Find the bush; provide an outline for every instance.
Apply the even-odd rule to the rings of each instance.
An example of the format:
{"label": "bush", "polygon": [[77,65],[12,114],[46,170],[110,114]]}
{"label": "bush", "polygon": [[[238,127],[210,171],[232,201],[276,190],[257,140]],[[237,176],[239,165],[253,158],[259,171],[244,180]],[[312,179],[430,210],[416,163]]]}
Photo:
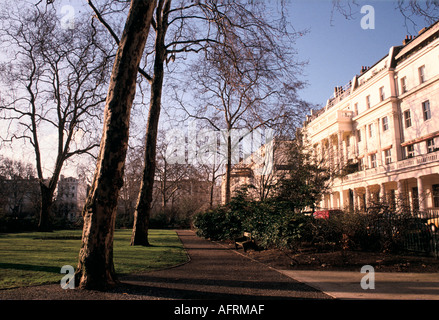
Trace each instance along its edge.
{"label": "bush", "polygon": [[237,230],[241,230],[241,226],[238,221],[234,216],[233,212],[231,212],[228,208],[224,207],[219,207],[215,209],[209,210],[203,213],[199,213],[194,216],[194,220],[193,224],[197,229],[197,235],[204,238],[214,240],[221,240],[232,239],[234,235],[238,234]]}
{"label": "bush", "polygon": [[12,217],[4,215],[0,215],[0,233],[22,232],[33,231],[37,229],[38,223],[38,218],[34,217],[28,217],[22,218]]}
{"label": "bush", "polygon": [[202,237],[214,240],[232,240],[240,235],[244,232],[252,232],[257,241],[258,245],[267,248],[295,248],[302,239],[306,224],[310,218],[300,213],[295,213],[288,202],[262,201],[264,202],[248,200],[246,196],[246,189],[242,189],[231,201],[228,205],[222,206],[212,210],[197,214],[194,219],[194,225],[197,230],[197,234]]}
{"label": "bush", "polygon": [[341,246],[343,239],[344,230],[343,225],[343,216],[335,216],[328,219],[315,219],[311,217],[310,218],[305,226],[304,239],[303,239],[306,243],[310,244],[319,250],[323,251],[339,249]]}
{"label": "bush", "polygon": [[386,206],[379,206],[372,208],[366,213],[353,212],[335,216],[325,219],[318,219],[295,212],[294,206],[291,202],[270,200],[260,201],[254,201],[247,198],[247,188],[242,188],[228,205],[223,206],[195,215],[193,223],[199,236],[214,240],[232,240],[246,232],[252,232],[259,246],[264,248],[297,249],[301,246],[310,245],[319,251],[348,250],[358,250],[374,252],[396,252],[404,250],[406,238],[417,237],[426,242],[417,227],[413,227],[414,223],[423,224],[417,220],[405,214],[392,212]]}

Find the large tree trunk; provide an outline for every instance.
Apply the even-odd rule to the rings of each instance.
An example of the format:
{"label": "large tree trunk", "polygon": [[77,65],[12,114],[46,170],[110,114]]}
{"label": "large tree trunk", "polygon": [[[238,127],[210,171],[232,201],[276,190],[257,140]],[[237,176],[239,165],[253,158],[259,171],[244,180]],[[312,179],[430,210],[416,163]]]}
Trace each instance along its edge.
{"label": "large tree trunk", "polygon": [[115,221],[119,191],[123,184],[123,174],[129,134],[130,113],[136,89],[136,81],[139,64],[142,56],[148,34],[156,1],[152,0],[132,0],[130,9],[114,63],[107,98],[104,116],[104,127],[96,169],[92,185],[83,210],[84,223],[81,248],[79,254],[79,261],[76,275],[80,288],[89,289],[104,289],[116,282],[116,278],[113,261],[113,241]]}
{"label": "large tree trunk", "polygon": [[41,200],[40,215],[39,219],[38,230],[40,232],[45,232],[52,231],[52,225],[50,220],[51,216],[51,210],[53,203],[53,196],[54,192],[53,190],[42,183],[40,184]]}
{"label": "large tree trunk", "polygon": [[150,109],[148,119],[145,145],[144,166],[144,171],[134,216],[134,222],[131,240],[131,245],[142,245],[149,246],[148,235],[149,221],[151,209],[154,179],[156,166],[156,150],[158,126],[161,106],[161,102],[164,73],[164,62],[166,57],[165,38],[167,27],[167,14],[170,8],[171,0],[165,0],[164,6],[162,1],[157,10],[157,24],[155,51],[154,74],[151,89]]}

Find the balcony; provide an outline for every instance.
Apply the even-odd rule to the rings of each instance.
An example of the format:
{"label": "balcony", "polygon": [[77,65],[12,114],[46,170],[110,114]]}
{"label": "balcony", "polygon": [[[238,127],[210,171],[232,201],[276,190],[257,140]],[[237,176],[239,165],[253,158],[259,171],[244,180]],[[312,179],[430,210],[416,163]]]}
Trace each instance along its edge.
{"label": "balcony", "polygon": [[431,153],[421,155],[386,165],[379,166],[375,168],[372,168],[356,172],[348,175],[342,179],[346,182],[351,182],[364,179],[367,177],[371,177],[379,174],[396,172],[400,170],[409,168],[413,167],[413,168],[417,167],[421,165],[426,165],[432,163],[438,162],[439,158],[439,150]]}
{"label": "balcony", "polygon": [[350,95],[351,91],[351,80],[349,83],[341,87],[338,87],[334,88],[334,93],[329,99],[327,105],[327,109],[328,109],[340,102]]}
{"label": "balcony", "polygon": [[323,108],[317,111],[313,111],[307,118],[305,122],[307,124],[321,116],[322,116],[335,105],[349,96],[350,96],[352,83],[351,80],[349,83],[343,86],[334,88],[334,92],[332,96],[327,100],[327,105]]}
{"label": "balcony", "polygon": [[334,125],[336,126],[335,130],[330,130],[338,132],[345,131],[352,131],[352,119],[354,115],[353,111],[347,110],[337,110],[334,112],[329,113],[325,116],[323,116],[317,120],[313,125],[308,127],[308,133],[312,135],[316,134]]}
{"label": "balcony", "polygon": [[439,150],[434,152],[417,156],[412,158],[406,159],[397,163],[397,168],[400,169],[409,167],[414,166],[416,166],[433,162],[438,161],[439,157]]}
{"label": "balcony", "polygon": [[250,177],[253,175],[253,171],[250,167],[238,166],[240,167],[236,166],[232,169],[231,173],[231,177]]}

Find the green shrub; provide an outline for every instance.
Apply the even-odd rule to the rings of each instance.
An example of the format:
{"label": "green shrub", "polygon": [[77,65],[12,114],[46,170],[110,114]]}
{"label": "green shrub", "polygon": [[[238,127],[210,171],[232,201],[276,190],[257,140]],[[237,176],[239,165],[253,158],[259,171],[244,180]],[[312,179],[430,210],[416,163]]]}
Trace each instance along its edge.
{"label": "green shrub", "polygon": [[297,212],[292,202],[276,200],[254,201],[246,197],[246,189],[244,188],[233,198],[229,204],[196,215],[194,221],[198,236],[215,240],[232,240],[246,232],[252,232],[259,246],[264,248],[297,249],[301,246],[310,245],[319,251],[338,250],[358,250],[374,252],[396,252],[404,250],[404,242],[409,238],[417,237],[427,243],[427,235],[423,236],[419,230],[414,230],[413,224],[422,222],[405,215],[391,212],[384,206],[371,209],[366,213],[356,212],[333,216],[328,219],[316,219]]}
{"label": "green shrub", "polygon": [[202,237],[214,240],[232,240],[240,235],[244,232],[252,232],[259,246],[266,248],[295,248],[302,239],[306,224],[310,218],[302,214],[296,213],[287,202],[277,202],[268,200],[262,202],[249,200],[246,196],[246,189],[242,189],[231,201],[228,205],[222,206],[212,210],[197,214],[194,219],[194,225],[197,230],[197,234]]}

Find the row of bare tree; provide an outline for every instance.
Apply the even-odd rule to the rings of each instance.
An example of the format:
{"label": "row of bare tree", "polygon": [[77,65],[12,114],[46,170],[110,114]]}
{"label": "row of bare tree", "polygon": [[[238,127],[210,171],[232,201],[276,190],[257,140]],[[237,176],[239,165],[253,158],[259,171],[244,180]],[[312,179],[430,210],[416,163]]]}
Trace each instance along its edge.
{"label": "row of bare tree", "polygon": [[[81,21],[89,21],[68,29],[59,28],[56,9],[52,2],[24,8],[9,8],[2,13],[2,38],[9,60],[2,63],[2,81],[9,89],[1,92],[2,120],[8,121],[9,127],[3,141],[25,140],[33,148],[41,194],[40,230],[50,230],[48,219],[58,179],[64,164],[73,156],[93,152],[99,146],[95,171],[87,201],[83,211],[84,229],[77,273],[82,288],[98,287],[115,282],[112,254],[113,233],[119,192],[123,184],[124,166],[129,141],[130,116],[140,74],[141,82],[149,84],[150,98],[145,137],[142,180],[135,210],[132,244],[148,245],[148,223],[152,205],[153,186],[156,173],[156,147],[165,73],[172,71],[166,65],[192,59],[189,71],[193,78],[180,79],[174,91],[179,103],[190,116],[205,120],[216,129],[229,129],[246,126],[252,128],[264,125],[274,125],[294,113],[298,105],[296,91],[302,84],[295,77],[298,65],[290,62],[295,53],[292,49],[293,39],[299,35],[290,31],[283,15],[278,20],[268,19],[267,9],[263,1],[254,3],[203,1],[191,2],[170,0],[150,1],[133,0],[129,5],[124,1],[106,1],[98,5],[88,0],[94,18],[80,17]],[[198,91],[192,95],[203,105],[204,110],[191,107],[182,96],[191,88]],[[47,143],[54,157],[53,169],[44,171]],[[124,13],[127,18],[123,28],[118,24]],[[48,134],[54,133],[52,141],[44,141]],[[102,134],[96,129],[102,121],[103,127]],[[101,115],[104,102],[105,106],[103,120]],[[154,36],[153,41],[147,41],[148,36]],[[230,172],[230,160],[225,171]],[[217,110],[213,115],[208,109]],[[273,110],[280,110],[275,117]]]}
{"label": "row of bare tree", "polygon": [[[252,131],[262,126],[280,128],[287,128],[298,121],[308,106],[298,98],[297,91],[304,86],[300,79],[301,64],[295,59],[294,40],[303,34],[292,29],[286,17],[284,2],[237,1],[134,0],[130,1],[106,0],[97,4],[89,0],[85,16],[77,16],[74,28],[60,28],[56,0],[16,6],[8,5],[1,13],[1,43],[6,59],[1,60],[0,75],[3,85],[0,99],[1,117],[8,125],[3,141],[24,140],[33,150],[41,193],[40,230],[49,230],[48,218],[53,200],[53,195],[64,164],[75,156],[85,154],[97,155],[96,167],[87,200],[83,210],[84,226],[77,273],[80,288],[101,288],[116,282],[113,260],[113,237],[116,213],[120,190],[123,184],[125,162],[130,134],[131,112],[138,88],[143,97],[145,88],[150,94],[144,145],[143,173],[136,207],[131,245],[148,245],[148,226],[156,167],[156,149],[165,75],[174,74],[174,101],[181,106],[186,115],[205,121],[215,129],[225,129],[230,133],[232,129],[245,127]],[[226,199],[230,199],[231,143],[232,139],[229,133],[226,172]],[[50,154],[53,159],[52,169],[47,170],[47,158]],[[177,69],[184,72],[185,78],[177,78],[181,73],[172,73]],[[189,60],[191,67],[183,68]],[[95,129],[103,124],[103,130]]]}

